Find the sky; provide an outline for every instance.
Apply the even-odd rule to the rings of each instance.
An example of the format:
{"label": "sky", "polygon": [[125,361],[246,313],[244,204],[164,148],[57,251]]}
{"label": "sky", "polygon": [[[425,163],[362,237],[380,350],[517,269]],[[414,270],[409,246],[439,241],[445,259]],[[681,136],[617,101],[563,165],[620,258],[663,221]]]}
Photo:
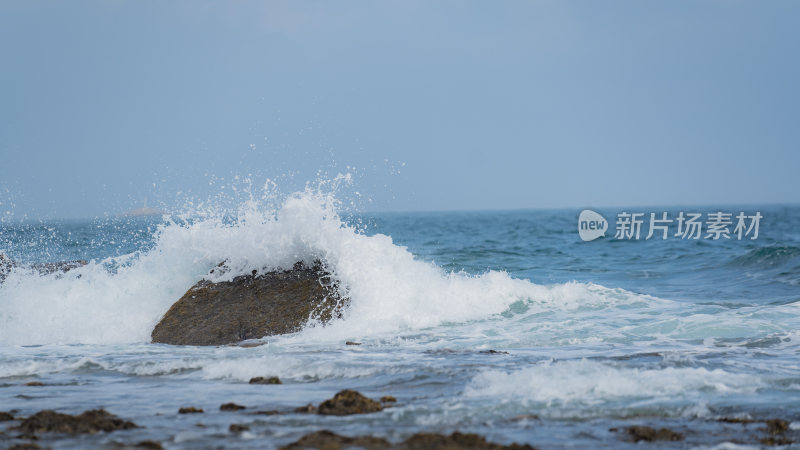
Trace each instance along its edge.
{"label": "sky", "polygon": [[70,1],[3,1],[0,8],[0,216],[19,218],[86,218],[116,214],[148,203],[168,211],[246,184],[260,186],[272,178],[287,193],[310,181],[350,171],[366,211],[464,210],[649,205],[708,205],[797,203],[800,190],[800,2],[792,1],[462,1]]}

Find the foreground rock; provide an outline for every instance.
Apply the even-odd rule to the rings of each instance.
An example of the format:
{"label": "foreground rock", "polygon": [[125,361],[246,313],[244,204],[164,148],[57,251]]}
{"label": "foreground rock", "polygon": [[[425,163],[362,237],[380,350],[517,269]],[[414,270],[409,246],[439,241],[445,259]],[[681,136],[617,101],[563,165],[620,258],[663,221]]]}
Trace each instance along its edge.
{"label": "foreground rock", "polygon": [[346,448],[381,449],[386,449],[391,448],[391,444],[383,438],[364,436],[350,437],[339,435],[328,430],[322,430],[305,435],[297,441],[282,448],[287,450],[308,449],[317,449],[336,450]]}
{"label": "foreground rock", "polygon": [[532,446],[525,444],[521,445],[516,443],[506,446],[489,442],[482,436],[475,434],[464,434],[456,432],[448,436],[429,433],[419,433],[412,436],[396,447],[402,449],[454,449],[501,450],[533,450]]}
{"label": "foreground rock", "polygon": [[297,441],[282,448],[287,450],[308,449],[316,449],[335,450],[349,448],[377,449],[438,450],[458,450],[463,449],[492,450],[534,450],[530,445],[511,444],[507,446],[489,442],[482,436],[475,434],[464,434],[456,432],[450,435],[443,435],[428,433],[418,433],[398,444],[392,444],[383,438],[368,436],[349,437],[340,435],[327,430],[323,430],[306,435]]}
{"label": "foreground rock", "polygon": [[139,428],[134,423],[120,418],[101,409],[87,411],[75,416],[56,412],[51,410],[43,410],[26,419],[15,429],[21,431],[25,434],[32,434],[42,432],[53,432],[73,434],[93,434],[101,431],[106,432]]}
{"label": "foreground rock", "polygon": [[47,274],[57,272],[65,272],[88,264],[88,262],[84,260],[79,260],[59,262],[38,264],[34,264],[29,266],[24,265],[12,260],[4,254],[0,252],[0,283],[2,283],[14,267],[26,267],[37,271],[41,274]]}
{"label": "foreground rock", "polygon": [[[186,292],[168,311],[154,329],[151,335],[153,342],[180,345],[223,345],[266,336],[296,332],[312,317],[324,322],[340,315],[343,303],[331,281],[330,275],[318,262],[311,268],[297,262],[292,270],[272,272],[235,277],[232,281],[215,283],[207,280],[202,280]],[[216,270],[225,270],[221,265]]]}

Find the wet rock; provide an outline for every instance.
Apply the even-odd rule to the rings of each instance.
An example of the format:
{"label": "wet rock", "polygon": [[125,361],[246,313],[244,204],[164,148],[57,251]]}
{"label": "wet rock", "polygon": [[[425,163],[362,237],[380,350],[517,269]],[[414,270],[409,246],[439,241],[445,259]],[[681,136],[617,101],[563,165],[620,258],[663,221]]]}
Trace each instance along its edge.
{"label": "wet rock", "polygon": [[625,429],[629,438],[634,442],[647,441],[645,442],[660,441],[679,441],[684,439],[684,437],[681,433],[675,432],[666,428],[655,429],[647,426],[632,426]]}
{"label": "wet rock", "polygon": [[364,436],[350,437],[339,435],[327,430],[323,430],[306,435],[297,441],[282,448],[287,450],[308,449],[314,449],[335,450],[347,448],[382,449],[427,450],[465,450],[469,449],[484,450],[534,450],[530,445],[511,444],[507,446],[489,442],[482,436],[475,434],[465,434],[457,432],[450,435],[444,435],[428,433],[419,433],[412,436],[400,443],[395,445],[380,437]]}
{"label": "wet rock", "polygon": [[8,412],[0,412],[0,422],[9,421],[10,421],[14,420],[14,415]]}
{"label": "wet rock", "polygon": [[[268,272],[260,275],[256,272],[250,275],[236,277],[232,281],[215,283],[207,280],[202,280],[186,292],[167,312],[151,333],[152,342],[180,345],[223,345],[266,336],[290,333],[300,330],[310,317],[326,322],[341,315],[341,308],[347,303],[340,298],[335,285],[321,263],[317,262],[310,268],[298,262],[291,270]],[[225,270],[224,265],[214,270]]]}
{"label": "wet rock", "polygon": [[748,424],[753,423],[756,421],[748,418],[738,417],[724,417],[717,420],[720,422],[727,423],[733,423]]}
{"label": "wet rock", "polygon": [[154,450],[161,450],[164,448],[163,447],[159,442],[151,440],[145,440],[140,442],[135,445],[136,448],[142,448]]}
{"label": "wet rock", "polygon": [[349,346],[357,346],[361,345],[361,343],[352,341],[346,341],[345,344]]}
{"label": "wet rock", "polygon": [[252,378],[249,380],[249,384],[282,384],[282,382],[278,377],[274,376],[270,377],[256,377]]}
{"label": "wet rock", "polygon": [[294,412],[299,413],[305,413],[312,414],[317,412],[317,409],[313,404],[309,403],[307,405],[295,408]]}
{"label": "wet rock", "polygon": [[181,414],[193,414],[204,413],[204,411],[202,408],[188,407],[181,407],[183,408],[179,408],[178,413]]}
{"label": "wet rock", "polygon": [[782,436],[770,436],[765,438],[760,439],[760,443],[767,446],[784,446],[793,444],[794,440],[789,439]]}
{"label": "wet rock", "polygon": [[238,433],[246,431],[249,431],[249,426],[240,424],[231,424],[229,427],[229,431],[232,433]]}
{"label": "wet rock", "polygon": [[391,448],[391,444],[384,439],[375,437],[366,436],[350,437],[339,435],[328,430],[321,430],[304,436],[297,441],[281,448],[288,450],[307,449],[336,450],[346,448],[381,449]]}
{"label": "wet rock", "polygon": [[236,411],[246,409],[246,407],[244,406],[233,403],[227,403],[220,406],[220,411]]}
{"label": "wet rock", "polygon": [[508,355],[509,353],[505,351],[499,351],[491,349],[489,350],[483,350],[478,353],[485,354],[497,354]]}
{"label": "wet rock", "polygon": [[771,419],[766,421],[766,432],[772,435],[778,434],[782,434],[789,430],[789,422],[781,419]]}
{"label": "wet rock", "polygon": [[107,432],[137,428],[139,427],[132,422],[120,418],[101,409],[87,411],[75,416],[56,412],[51,410],[43,410],[26,419],[15,429],[21,431],[25,434],[32,434],[42,432],[56,432],[72,434],[91,434],[102,431]]}
{"label": "wet rock", "polygon": [[784,436],[784,435],[789,429],[789,422],[781,419],[770,419],[765,421],[766,425],[766,431],[770,436],[760,439],[761,444],[769,446],[781,446],[793,444],[795,441]]}
{"label": "wet rock", "polygon": [[380,403],[362,395],[359,392],[351,390],[342,390],[332,398],[321,403],[317,409],[317,413],[323,415],[344,415],[369,413],[381,411],[383,407]]}
{"label": "wet rock", "polygon": [[429,433],[419,433],[414,435],[407,439],[396,448],[400,449],[429,450],[451,450],[466,449],[489,450],[533,450],[532,446],[525,444],[522,445],[514,443],[508,446],[498,444],[489,442],[482,436],[475,434],[466,434],[455,432],[448,436]]}
{"label": "wet rock", "polygon": [[21,443],[12,446],[7,449],[12,450],[28,450],[41,449],[42,447],[35,443]]}
{"label": "wet rock", "polygon": [[45,386],[45,384],[41,382],[37,381],[33,381],[25,383],[25,386],[38,387]]}
{"label": "wet rock", "polygon": [[384,396],[380,398],[380,402],[383,403],[393,403],[397,402],[397,399],[395,397],[391,396]]}
{"label": "wet rock", "polygon": [[[511,421],[517,421],[534,420],[538,420],[540,419],[538,415],[534,414],[525,414],[517,416],[516,416],[511,419]],[[610,431],[617,431],[616,427],[609,430]]]}

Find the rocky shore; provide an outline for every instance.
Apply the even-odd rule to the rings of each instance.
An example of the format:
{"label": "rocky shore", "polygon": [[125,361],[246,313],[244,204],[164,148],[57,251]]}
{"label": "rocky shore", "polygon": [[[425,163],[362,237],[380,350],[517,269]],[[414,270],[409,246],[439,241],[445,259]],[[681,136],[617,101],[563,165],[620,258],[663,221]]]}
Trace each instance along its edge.
{"label": "rocky shore", "polygon": [[[353,390],[343,390],[316,406],[312,403],[293,409],[265,411],[231,402],[220,405],[217,410],[207,412],[197,406],[183,406],[177,411],[179,415],[192,414],[201,419],[194,427],[206,428],[202,419],[210,414],[222,414],[229,418],[228,439],[238,439],[247,432],[245,447],[277,447],[283,449],[322,449],[331,450],[357,448],[363,449],[442,450],[478,449],[487,450],[520,450],[535,449],[536,442],[501,444],[475,433],[461,431],[447,432],[416,432],[402,438],[374,435],[356,435],[330,430],[325,425],[290,442],[283,438],[257,435],[258,429],[266,424],[258,416],[303,416],[308,414],[340,416],[368,416],[381,413],[397,404],[397,399],[388,395],[376,400]],[[62,440],[80,435],[97,436],[114,435],[115,448],[141,448],[158,449],[171,447],[175,442],[150,439],[133,439],[131,432],[144,430],[131,420],[116,416],[103,409],[93,409],[74,415],[44,409],[27,417],[18,416],[15,412],[0,412],[0,447],[17,449],[59,447]],[[798,442],[799,432],[791,428],[789,421],[782,419],[721,418],[714,420],[695,420],[686,422],[704,426],[720,424],[719,441],[744,445],[785,446]],[[653,443],[659,448],[683,447],[699,437],[700,433],[685,425],[681,431],[644,425],[628,425],[608,429],[613,439],[597,446],[605,447],[614,442],[621,446],[631,444],[647,445]],[[537,423],[537,428],[548,426],[534,414],[509,420],[529,420]],[[641,422],[645,418],[628,418],[619,422]],[[165,413],[162,420],[169,420],[170,415]]]}
{"label": "rocky shore", "polygon": [[[236,390],[248,389],[247,396],[223,399],[210,405],[202,394],[159,411],[153,416],[120,417],[93,403],[86,412],[66,411],[55,400],[49,409],[20,412],[0,410],[0,448],[98,447],[109,448],[187,448],[184,442],[199,430],[215,430],[203,436],[210,440],[209,447],[308,449],[446,449],[523,450],[546,446],[538,438],[525,436],[528,430],[564,432],[564,420],[542,418],[532,413],[497,419],[502,425],[515,424],[516,442],[502,435],[488,435],[494,424],[465,423],[455,428],[407,421],[402,414],[409,409],[425,408],[422,396],[377,394],[373,398],[353,389],[344,389],[327,399],[316,397],[311,403],[287,405],[274,400],[271,395],[297,386],[297,378],[284,382],[272,373],[255,373],[246,384],[241,377]],[[152,342],[177,345],[212,346],[235,344],[244,349],[263,345],[262,337],[299,331],[311,318],[324,323],[340,316],[348,305],[323,263],[318,261],[308,266],[298,262],[289,270],[257,271],[225,281],[210,281],[227,269],[223,262],[176,301],[152,331]],[[800,431],[790,419],[761,414],[709,419],[670,419],[656,415],[606,419],[611,425],[584,437],[598,448],[680,448],[728,443],[755,446],[786,446],[800,442]],[[502,350],[439,350],[425,352],[435,357],[475,355],[482,360],[504,361],[515,356]],[[86,263],[81,260],[30,267],[44,272],[67,271]],[[47,390],[56,386],[48,380],[28,379],[14,385],[33,390]],[[361,352],[371,344],[342,340],[341,348],[348,352]],[[0,282],[17,264],[0,254]],[[276,434],[269,426],[282,420],[283,432]],[[386,422],[402,424],[396,432],[387,432]],[[159,434],[152,434],[143,424],[160,427]],[[379,429],[370,427],[378,420],[384,423]],[[26,394],[25,399],[49,398]]]}

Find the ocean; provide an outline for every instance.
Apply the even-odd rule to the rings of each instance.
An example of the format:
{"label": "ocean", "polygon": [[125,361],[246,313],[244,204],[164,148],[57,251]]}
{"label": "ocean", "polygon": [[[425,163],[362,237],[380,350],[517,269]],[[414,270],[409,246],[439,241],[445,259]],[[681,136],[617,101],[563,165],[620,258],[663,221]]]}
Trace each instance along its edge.
{"label": "ocean", "polygon": [[[668,212],[671,218],[683,212],[762,213],[758,239],[680,239],[671,232],[668,239],[615,239],[613,229],[603,238],[586,243],[578,237],[578,209],[416,213],[364,213],[344,208],[334,195],[305,190],[271,202],[246,202],[235,211],[159,217],[111,217],[82,221],[7,221],[0,223],[0,250],[19,263],[0,285],[0,409],[24,418],[46,408],[72,414],[101,407],[141,428],[89,435],[39,435],[38,445],[51,448],[113,448],[152,439],[166,448],[277,448],[323,428],[346,436],[371,435],[398,442],[417,432],[478,433],[499,444],[524,443],[541,448],[758,448],[765,435],[763,420],[777,418],[788,421],[787,439],[795,439],[800,428],[800,206],[775,206],[597,209],[613,226],[619,211]],[[222,260],[244,273],[254,268],[269,270],[322,259],[351,302],[343,317],[327,324],[311,323],[299,333],[264,338],[265,345],[202,347],[150,344],[150,331],[172,304]],[[294,413],[294,408],[328,399],[341,389],[354,389],[371,398],[395,396],[397,404],[373,414],[334,416]],[[668,428],[685,436],[683,440],[635,444],[625,429],[637,425]],[[85,259],[89,264],[65,273],[41,274],[23,264]],[[12,422],[0,422],[0,447],[24,443]],[[250,385],[247,381],[256,376],[278,376],[283,385]],[[221,412],[219,406],[230,401],[247,407],[240,412]],[[179,407],[204,408],[204,414],[178,414]],[[230,424],[244,424],[249,430],[231,433]],[[274,415],[253,414],[265,410],[281,411]]]}

